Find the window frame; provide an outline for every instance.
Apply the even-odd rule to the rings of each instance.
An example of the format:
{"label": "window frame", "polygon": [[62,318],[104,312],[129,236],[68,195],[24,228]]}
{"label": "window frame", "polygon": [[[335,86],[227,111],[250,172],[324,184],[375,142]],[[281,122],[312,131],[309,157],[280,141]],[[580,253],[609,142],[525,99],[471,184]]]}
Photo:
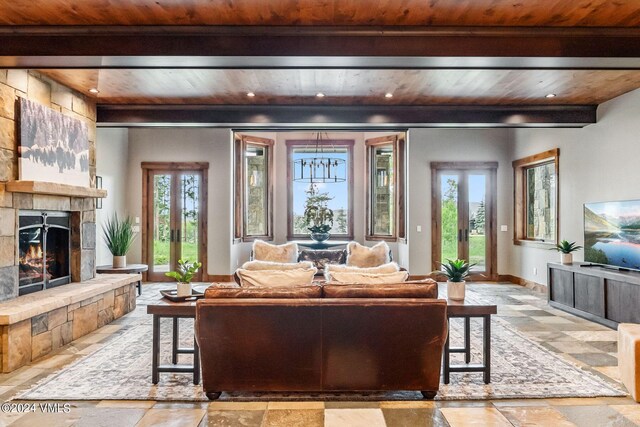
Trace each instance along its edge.
{"label": "window frame", "polygon": [[[559,161],[560,151],[558,147],[547,151],[516,160],[512,162],[514,173],[514,230],[513,243],[516,245],[526,245],[543,247],[547,248],[552,247],[559,241],[560,219],[559,214],[560,189],[559,168]],[[555,205],[555,231],[554,240],[534,239],[527,237],[527,204],[528,200],[527,189],[527,171],[531,168],[551,163],[554,163],[554,170],[556,178]]]}
{"label": "window frame", "polygon": [[[274,177],[274,140],[270,139],[247,135],[236,134],[234,138],[235,180],[234,190],[235,196],[234,235],[234,240],[236,243],[243,242],[251,242],[257,239],[269,241],[273,241],[273,209],[274,199],[273,195]],[[245,152],[248,145],[258,145],[263,147],[267,156],[266,166],[267,170],[265,175],[267,192],[266,196],[267,222],[267,233],[262,235],[247,235],[246,230],[245,202],[246,194],[246,177]]]}
{"label": "window frame", "polygon": [[[331,234],[332,237],[349,240],[353,240],[354,236],[354,217],[353,213],[354,203],[354,157],[353,155],[355,140],[347,139],[342,139],[326,140],[324,139],[318,142],[321,146],[327,146],[346,147],[348,156],[347,172],[348,194],[348,205],[347,226],[350,233],[344,234]],[[293,157],[293,151],[296,147],[315,146],[317,142],[316,140],[285,140],[287,152],[287,240],[312,240],[308,234],[294,234],[293,229],[293,187],[292,183],[293,173],[292,167]]]}
{"label": "window frame", "polygon": [[[406,136],[395,134],[365,140],[366,152],[366,223],[365,240],[370,241],[383,241],[394,242],[398,241],[406,243],[406,226],[405,185],[406,181],[405,176],[406,171],[405,146]],[[390,144],[393,146],[394,189],[395,225],[391,235],[382,235],[374,233],[373,197],[374,193],[372,186],[374,185],[375,175],[372,170],[374,166],[373,157],[378,146]]]}

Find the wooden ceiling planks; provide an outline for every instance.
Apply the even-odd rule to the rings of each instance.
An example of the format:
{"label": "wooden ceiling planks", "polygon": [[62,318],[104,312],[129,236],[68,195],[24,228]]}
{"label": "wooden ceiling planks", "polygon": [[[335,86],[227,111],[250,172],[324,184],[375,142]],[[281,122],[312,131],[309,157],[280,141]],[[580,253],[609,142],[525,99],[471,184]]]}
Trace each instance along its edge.
{"label": "wooden ceiling planks", "polygon": [[0,2],[0,25],[278,25],[414,26],[510,26],[527,27],[531,26],[554,27],[636,27],[640,25],[640,3],[636,0],[519,0],[440,0],[436,1],[416,0],[234,0],[222,1],[200,0],[76,0],[72,2],[65,0],[18,0]]}
{"label": "wooden ceiling planks", "polygon": [[[142,104],[281,105],[523,105],[596,105],[640,87],[640,70],[530,70],[444,69],[440,70],[288,69],[118,69],[88,70],[55,69],[39,71],[63,84],[85,93],[94,86],[101,90],[96,100],[101,104]],[[327,96],[321,100],[314,96],[320,91]],[[393,98],[388,99],[383,96],[388,92],[393,93]],[[549,93],[557,94],[555,98],[544,98]],[[257,95],[252,98],[246,96],[247,91]]]}

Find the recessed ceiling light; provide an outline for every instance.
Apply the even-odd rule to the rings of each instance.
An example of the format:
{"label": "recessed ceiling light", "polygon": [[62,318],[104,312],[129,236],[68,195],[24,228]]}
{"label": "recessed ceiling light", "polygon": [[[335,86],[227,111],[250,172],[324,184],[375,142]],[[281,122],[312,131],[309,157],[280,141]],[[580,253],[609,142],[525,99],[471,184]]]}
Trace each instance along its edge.
{"label": "recessed ceiling light", "polygon": [[552,98],[556,97],[556,94],[554,93],[550,93],[546,95],[546,98]]}
{"label": "recessed ceiling light", "polygon": [[316,97],[321,98],[325,97],[325,94],[321,92],[318,92],[316,95]]}
{"label": "recessed ceiling light", "polygon": [[247,92],[246,96],[249,97],[255,97],[255,93],[253,92]]}
{"label": "recessed ceiling light", "polygon": [[100,92],[97,88],[90,88],[89,91],[90,93],[97,94]]}
{"label": "recessed ceiling light", "polygon": [[385,96],[385,98],[392,98],[393,96],[393,94],[389,92],[390,93],[386,93]]}

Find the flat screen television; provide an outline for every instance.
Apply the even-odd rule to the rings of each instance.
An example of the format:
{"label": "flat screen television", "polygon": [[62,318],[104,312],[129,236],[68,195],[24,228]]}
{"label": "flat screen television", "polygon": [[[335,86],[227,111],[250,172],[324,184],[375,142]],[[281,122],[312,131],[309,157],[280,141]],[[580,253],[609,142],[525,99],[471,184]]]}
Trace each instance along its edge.
{"label": "flat screen television", "polygon": [[623,201],[592,203],[584,204],[584,257],[586,262],[608,265],[626,269],[640,270],[640,199],[630,201]]}

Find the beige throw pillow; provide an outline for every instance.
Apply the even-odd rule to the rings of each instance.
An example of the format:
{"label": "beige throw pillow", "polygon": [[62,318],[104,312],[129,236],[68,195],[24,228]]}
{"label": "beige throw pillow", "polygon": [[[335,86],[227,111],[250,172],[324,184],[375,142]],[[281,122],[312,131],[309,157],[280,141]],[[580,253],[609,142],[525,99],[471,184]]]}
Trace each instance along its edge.
{"label": "beige throw pillow", "polygon": [[237,272],[240,282],[240,287],[273,287],[296,286],[307,286],[312,284],[317,269],[313,268],[309,269],[299,269],[289,270],[252,270],[238,269]]}
{"label": "beige throw pillow", "polygon": [[373,267],[367,268],[359,267],[337,264],[329,264],[325,265],[325,269],[324,273],[326,281],[332,281],[331,274],[335,272],[343,272],[366,273],[376,274],[393,273],[399,271],[399,267],[397,263],[393,262],[384,264],[377,267]]}
{"label": "beige throw pillow", "polygon": [[346,264],[349,266],[364,267],[362,268],[372,267],[376,267],[390,262],[389,252],[389,248],[386,242],[383,241],[369,248],[356,242],[350,242],[347,246],[347,257]]}
{"label": "beige throw pillow", "polygon": [[353,284],[395,284],[403,282],[408,278],[408,272],[404,271],[397,271],[399,272],[381,274],[367,273],[343,272],[335,272],[331,273],[332,283],[334,284],[338,283]]}
{"label": "beige throw pillow", "polygon": [[284,263],[296,263],[298,256],[298,248],[297,244],[292,242],[280,245],[275,245],[259,240],[255,240],[253,246],[253,256],[254,260]]}
{"label": "beige throw pillow", "polygon": [[304,269],[310,269],[315,268],[314,264],[309,261],[303,261],[295,263],[284,263],[265,261],[259,261],[255,260],[253,261],[249,261],[244,263],[241,268],[247,270],[257,271],[270,270],[281,270]]}

